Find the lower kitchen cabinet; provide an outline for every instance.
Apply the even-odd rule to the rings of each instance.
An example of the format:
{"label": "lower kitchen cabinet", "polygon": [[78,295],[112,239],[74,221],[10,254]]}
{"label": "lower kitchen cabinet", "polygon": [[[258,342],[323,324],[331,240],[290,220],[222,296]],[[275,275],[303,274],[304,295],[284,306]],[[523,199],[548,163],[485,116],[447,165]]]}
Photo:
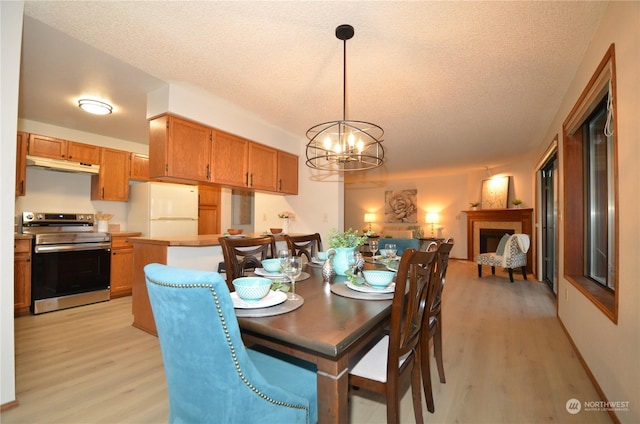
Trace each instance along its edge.
{"label": "lower kitchen cabinet", "polygon": [[113,298],[131,295],[132,291],[133,265],[133,245],[128,239],[131,237],[138,237],[142,233],[127,233],[126,235],[112,234],[112,239],[110,277],[110,297]]}
{"label": "lower kitchen cabinet", "polygon": [[14,316],[29,314],[31,299],[31,239],[14,239]]}

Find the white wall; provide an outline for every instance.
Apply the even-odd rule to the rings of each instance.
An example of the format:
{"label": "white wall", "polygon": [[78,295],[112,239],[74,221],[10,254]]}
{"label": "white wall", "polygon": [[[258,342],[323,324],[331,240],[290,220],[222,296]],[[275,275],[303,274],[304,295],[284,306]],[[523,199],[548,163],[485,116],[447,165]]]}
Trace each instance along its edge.
{"label": "white wall", "polygon": [[[436,176],[425,176],[379,183],[374,187],[367,183],[345,183],[345,226],[361,230],[367,227],[364,218],[364,213],[376,213],[377,222],[371,226],[374,231],[379,232],[384,228],[403,227],[417,225],[422,227],[426,235],[430,235],[431,227],[425,223],[426,212],[435,212],[439,214],[440,221],[436,227],[442,227],[442,237],[454,237],[455,244],[450,256],[465,259],[467,255],[467,242],[466,238],[467,224],[465,210],[469,209],[469,202],[480,201],[482,180],[489,178],[485,169],[459,174]],[[417,189],[418,224],[392,224],[384,223],[385,191],[401,190],[404,189]],[[533,171],[532,164],[527,160],[492,168],[492,176],[511,176],[510,198],[516,197],[524,201],[525,207],[531,207],[534,202],[532,182],[530,177]]]}
{"label": "white wall", "polygon": [[[564,224],[560,219],[558,314],[562,323],[609,401],[630,401],[629,410],[615,412],[622,423],[640,423],[640,293],[639,277],[640,273],[640,212],[638,200],[640,196],[640,147],[640,2],[611,2],[608,7],[603,21],[585,55],[582,64],[570,86],[554,120],[536,153],[536,159],[540,158],[555,135],[559,133],[560,206],[564,200],[562,159],[563,155],[562,124],[583,91],[611,43],[615,43],[615,53],[617,84],[618,175],[619,205],[619,261],[618,276],[619,310],[618,323],[614,324],[591,302],[564,278],[563,254],[566,237],[562,230]],[[585,402],[598,399],[579,399]]]}
{"label": "white wall", "polygon": [[0,3],[0,52],[0,201],[0,351],[0,404],[6,404],[15,401],[15,374],[13,301],[14,297],[13,278],[13,228],[15,181],[16,141],[21,41],[22,30],[23,2],[4,2]]}

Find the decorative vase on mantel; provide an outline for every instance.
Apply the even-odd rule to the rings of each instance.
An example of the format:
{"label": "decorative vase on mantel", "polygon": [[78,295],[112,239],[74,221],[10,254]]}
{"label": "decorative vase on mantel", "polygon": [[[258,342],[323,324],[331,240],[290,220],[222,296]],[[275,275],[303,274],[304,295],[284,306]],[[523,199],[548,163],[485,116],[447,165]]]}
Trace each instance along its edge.
{"label": "decorative vase on mantel", "polygon": [[281,218],[282,233],[284,234],[288,234],[289,232],[289,225],[290,219],[288,218]]}

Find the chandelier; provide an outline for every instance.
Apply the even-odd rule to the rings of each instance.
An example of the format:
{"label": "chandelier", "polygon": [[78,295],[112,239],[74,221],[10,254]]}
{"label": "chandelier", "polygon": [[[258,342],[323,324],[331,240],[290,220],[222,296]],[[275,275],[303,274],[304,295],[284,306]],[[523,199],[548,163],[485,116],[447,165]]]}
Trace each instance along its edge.
{"label": "chandelier", "polygon": [[325,122],[311,127],[306,134],[309,141],[306,148],[306,164],[311,168],[330,171],[355,171],[371,169],[382,165],[384,157],[384,149],[381,143],[384,132],[380,126],[369,122],[349,120],[346,119],[346,41],[354,36],[354,28],[350,25],[341,25],[336,28],[336,37],[344,42],[343,61],[343,111],[342,120]]}

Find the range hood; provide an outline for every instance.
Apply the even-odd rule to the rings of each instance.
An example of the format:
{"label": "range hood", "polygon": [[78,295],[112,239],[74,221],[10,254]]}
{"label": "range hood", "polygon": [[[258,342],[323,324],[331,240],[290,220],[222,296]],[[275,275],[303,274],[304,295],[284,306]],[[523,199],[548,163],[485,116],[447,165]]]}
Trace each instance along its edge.
{"label": "range hood", "polygon": [[93,164],[87,164],[79,162],[70,161],[27,155],[26,160],[26,166],[37,167],[54,171],[74,173],[97,174],[99,173],[100,166]]}

